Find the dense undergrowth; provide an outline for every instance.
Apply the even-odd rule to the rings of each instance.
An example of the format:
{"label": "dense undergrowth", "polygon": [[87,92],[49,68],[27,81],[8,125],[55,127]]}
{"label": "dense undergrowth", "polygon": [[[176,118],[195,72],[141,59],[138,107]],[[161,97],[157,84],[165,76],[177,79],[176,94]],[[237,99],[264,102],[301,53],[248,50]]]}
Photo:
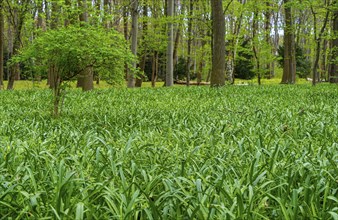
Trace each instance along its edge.
{"label": "dense undergrowth", "polygon": [[281,86],[231,86],[220,89],[212,89],[204,87],[185,88],[133,89],[98,90],[91,92],[69,91],[65,99],[61,118],[51,118],[51,91],[43,90],[0,92],[0,215],[0,219],[235,219],[338,219],[338,102],[338,86],[321,85],[314,88],[309,86]]}

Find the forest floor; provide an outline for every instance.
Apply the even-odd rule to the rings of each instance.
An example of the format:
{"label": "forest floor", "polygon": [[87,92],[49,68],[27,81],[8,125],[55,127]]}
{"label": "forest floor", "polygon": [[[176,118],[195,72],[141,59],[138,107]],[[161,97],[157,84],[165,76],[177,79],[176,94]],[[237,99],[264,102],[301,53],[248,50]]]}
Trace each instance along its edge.
{"label": "forest floor", "polygon": [[61,117],[52,118],[52,91],[47,89],[3,91],[0,95],[0,219],[337,219],[338,205],[338,102],[338,85],[321,84],[315,87],[309,85],[227,86],[222,88],[196,87],[181,87],[150,89],[102,89],[84,93],[76,89],[68,90],[64,100]]}
{"label": "forest floor", "polygon": [[[48,88],[46,80],[38,81],[22,80],[18,80],[20,81],[15,81],[14,85],[14,89],[20,90],[31,89]],[[245,80],[240,79],[236,79],[235,81],[235,85],[258,85],[257,79]],[[281,80],[280,78],[275,78],[271,79],[262,79],[261,82],[262,85],[275,85],[280,84]],[[99,85],[94,82],[94,88],[97,89],[103,89],[110,88],[113,86],[104,81],[100,81]],[[310,82],[305,79],[297,79],[296,85],[297,84],[311,84],[311,82]],[[151,87],[151,82],[143,82],[142,87],[148,88]],[[163,87],[164,82],[157,82],[155,87]],[[71,87],[75,88],[76,86],[76,81],[71,81],[73,82],[70,82]],[[5,89],[7,85],[7,81],[4,81],[4,87]],[[183,85],[174,85],[177,86],[185,86]],[[122,86],[123,88],[126,84]],[[197,82],[195,81],[190,81],[193,82]]]}

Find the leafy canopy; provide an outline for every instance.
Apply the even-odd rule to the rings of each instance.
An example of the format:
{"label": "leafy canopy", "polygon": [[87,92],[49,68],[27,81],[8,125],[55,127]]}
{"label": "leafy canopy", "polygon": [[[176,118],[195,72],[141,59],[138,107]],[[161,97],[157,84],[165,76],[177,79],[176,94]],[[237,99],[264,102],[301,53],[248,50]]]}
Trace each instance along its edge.
{"label": "leafy canopy", "polygon": [[48,68],[52,66],[57,69],[58,74],[60,74],[62,80],[69,80],[88,67],[93,67],[94,71],[98,72],[102,78],[111,81],[119,81],[123,80],[123,71],[125,62],[129,63],[134,59],[132,54],[128,48],[127,42],[123,38],[123,36],[114,30],[106,30],[100,27],[84,26],[70,26],[52,30],[41,33],[32,43],[23,49],[19,55],[12,59],[13,63],[24,62],[26,66],[32,69],[33,73],[40,74],[46,74]]}

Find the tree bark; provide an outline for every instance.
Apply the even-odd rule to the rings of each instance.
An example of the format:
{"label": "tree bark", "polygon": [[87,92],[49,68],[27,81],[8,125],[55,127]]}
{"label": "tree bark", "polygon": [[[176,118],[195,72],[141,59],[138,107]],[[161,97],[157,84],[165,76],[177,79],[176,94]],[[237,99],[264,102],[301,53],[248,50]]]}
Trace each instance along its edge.
{"label": "tree bark", "polygon": [[253,27],[253,31],[252,29],[253,36],[252,34],[253,40],[253,49],[254,55],[256,62],[256,67],[257,75],[258,85],[261,85],[261,81],[260,58],[258,53],[258,49],[256,45],[258,40],[257,38],[258,24],[258,10],[257,5],[254,12]]}
{"label": "tree bark", "polygon": [[3,6],[3,0],[0,0],[0,91],[3,87],[3,83],[4,67],[4,23]]}
{"label": "tree bark", "polygon": [[[167,58],[166,69],[166,86],[173,86],[173,43],[174,45],[173,38],[173,25],[172,21],[169,21],[168,24],[168,30],[167,34],[168,36],[167,49],[166,60]],[[174,14],[174,0],[167,0],[167,17],[170,19],[172,19]]]}
{"label": "tree bark", "polygon": [[[271,35],[270,37],[271,29],[271,16],[272,18],[271,11],[271,4],[269,0],[267,0],[266,3],[265,20],[265,40],[267,45],[271,45]],[[266,73],[267,71],[266,77],[270,79],[273,77],[274,73],[273,65],[273,61],[269,61],[266,65]],[[271,56],[273,56],[273,51],[271,48]]]}
{"label": "tree bark", "polygon": [[[129,27],[128,20],[128,12],[126,6],[124,6],[123,9],[123,29],[124,37],[126,41],[129,41],[128,30],[128,25]],[[128,80],[129,68],[127,64],[125,62],[124,72],[125,70],[125,80]]]}
{"label": "tree bark", "polygon": [[291,2],[288,0],[284,0],[285,19],[284,38],[284,66],[283,71],[282,82],[280,83],[287,84],[294,84],[295,82],[296,71],[295,50],[295,42],[292,24],[293,26],[292,17],[292,11],[291,6],[289,2]]}
{"label": "tree bark", "polygon": [[187,36],[188,34],[187,51],[187,55],[186,72],[186,85],[189,86],[190,84],[190,75],[191,57],[191,53],[192,35],[192,23],[193,9],[193,0],[190,0],[189,3],[189,9],[188,26],[188,31]]}
{"label": "tree bark", "polygon": [[[59,12],[59,8],[56,2],[52,2],[52,9],[50,13],[51,19],[47,19],[50,20],[50,28],[52,29],[56,29],[58,25],[59,19],[58,21]],[[48,84],[50,89],[55,89],[55,86],[57,82],[55,81],[56,77],[56,76],[53,75],[56,74],[53,67],[50,66],[48,69],[47,78],[48,76],[47,83]],[[66,4],[68,4],[67,1]]]}
{"label": "tree bark", "polygon": [[[137,78],[136,79],[135,86],[137,87],[141,87],[144,79],[144,72],[147,58],[148,52],[148,48],[147,50],[146,45],[144,45],[143,48],[143,53],[139,64],[140,70],[142,74],[139,74]],[[142,26],[142,35],[143,43],[144,43],[146,39],[146,33],[148,29],[148,25],[146,19],[144,19]],[[147,5],[144,5],[143,8],[143,18],[146,18],[148,15],[148,9]]]}
{"label": "tree bark", "polygon": [[327,10],[323,25],[317,37],[317,21],[316,12],[314,12],[314,10],[312,6],[311,5],[311,10],[313,15],[314,23],[314,36],[316,44],[315,49],[315,60],[313,64],[313,70],[312,68],[313,73],[312,80],[312,85],[315,86],[317,81],[318,83],[319,81],[318,67],[320,56],[321,46],[322,36],[324,33],[326,26],[328,22],[329,15],[329,11]]}
{"label": "tree bark", "polygon": [[211,83],[211,87],[216,87],[225,85],[225,18],[223,13],[222,0],[211,0],[212,20],[212,32],[213,37],[212,62]]}
{"label": "tree bark", "polygon": [[[81,87],[83,91],[88,91],[93,89],[94,88],[93,77],[94,79],[93,72],[93,67],[89,67],[91,66],[87,67],[80,72],[77,79],[77,87]],[[80,24],[81,26],[81,23],[87,23],[88,21],[88,11],[87,0],[78,0],[78,6],[82,12],[79,16]]]}
{"label": "tree bark", "polygon": [[[136,55],[137,57],[137,44],[138,26],[138,0],[133,0],[131,4],[132,25],[131,34],[132,41],[131,44],[131,50],[135,57]],[[133,71],[137,70],[136,69],[136,61],[134,61],[133,64],[133,70],[129,72],[127,77],[128,79],[127,87],[130,88],[134,88],[135,86],[135,75]]]}
{"label": "tree bark", "polygon": [[[331,43],[332,47],[331,51],[331,60],[329,78],[330,83],[338,83],[338,59],[337,61],[338,53],[338,9],[336,8],[334,12],[332,26],[333,34],[334,38],[333,38]],[[337,3],[336,0],[335,3]]]}
{"label": "tree bark", "polygon": [[[17,55],[20,49],[21,45],[21,34],[23,27],[25,17],[28,10],[28,4],[30,3],[29,0],[25,0],[20,3],[20,7],[21,6],[20,10],[14,10],[13,13],[14,18],[12,19],[16,22],[14,22],[14,34],[13,51],[12,56],[13,56]],[[7,90],[12,90],[14,87],[14,83],[15,79],[19,78],[19,65],[13,65],[10,69],[12,70],[8,73],[10,73],[8,79],[9,77],[7,88]]]}

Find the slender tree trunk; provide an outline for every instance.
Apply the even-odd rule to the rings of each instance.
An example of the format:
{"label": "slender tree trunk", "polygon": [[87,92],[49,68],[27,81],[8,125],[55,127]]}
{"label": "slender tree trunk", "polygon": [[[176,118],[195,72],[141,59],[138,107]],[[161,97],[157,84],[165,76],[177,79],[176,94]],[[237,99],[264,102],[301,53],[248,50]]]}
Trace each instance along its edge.
{"label": "slender tree trunk", "polygon": [[319,80],[318,67],[318,66],[320,58],[321,45],[322,37],[325,31],[329,16],[329,10],[327,10],[323,25],[317,37],[317,19],[316,14],[314,11],[313,7],[311,7],[312,15],[313,13],[314,25],[314,36],[316,44],[315,51],[315,60],[313,64],[313,70],[312,68],[313,74],[312,84],[314,87]]}
{"label": "slender tree trunk", "polygon": [[152,65],[152,76],[151,81],[152,87],[155,87],[157,79],[158,73],[158,52],[156,51],[154,51]]}
{"label": "slender tree trunk", "polygon": [[178,57],[178,47],[180,43],[181,29],[180,24],[177,28],[177,30],[175,36],[174,46],[173,53],[173,66],[175,67],[177,63]]}
{"label": "slender tree trunk", "polygon": [[[128,20],[128,12],[126,6],[124,6],[123,9],[123,29],[124,37],[126,41],[129,41],[128,30],[128,25],[129,27]],[[127,64],[125,64],[125,69],[124,67],[125,73],[125,79],[128,80],[129,69]]]}
{"label": "slender tree trunk", "polygon": [[[140,70],[143,73],[141,74],[139,74],[136,80],[135,86],[137,87],[141,87],[144,79],[144,77],[143,72],[144,74],[145,68],[148,52],[148,48],[147,50],[146,45],[144,45],[143,48],[143,53],[139,64]],[[146,33],[148,29],[148,25],[146,19],[144,19],[142,26],[142,35],[143,43],[144,43],[146,39]],[[148,9],[147,5],[144,5],[143,8],[143,18],[146,18],[148,15]]]}
{"label": "slender tree trunk", "polygon": [[[205,51],[205,46],[206,42],[203,38],[205,37],[203,36],[201,37],[202,39],[200,43],[200,46],[202,51],[200,52],[202,53],[200,58],[199,61],[197,75],[197,83],[199,86],[202,81],[202,76],[204,63]],[[204,36],[204,31],[203,34]]]}
{"label": "slender tree trunk", "polygon": [[[267,45],[271,45],[271,35],[270,37],[271,29],[271,8],[271,3],[267,0],[266,3],[265,21],[265,40]],[[273,67],[272,62],[274,61],[269,61],[266,66],[267,74],[266,73],[267,78],[271,79],[272,78],[274,74],[273,71],[274,71],[272,67]],[[273,57],[273,51],[271,48],[271,54]]]}
{"label": "slender tree trunk", "polygon": [[[168,29],[167,36],[168,34],[167,50],[166,59],[167,57],[166,70],[166,86],[173,86],[173,43],[174,45],[173,38],[173,25],[172,21],[169,21],[168,24]],[[174,14],[174,0],[167,0],[167,17],[170,19],[172,19]]]}
{"label": "slender tree trunk", "polygon": [[[278,11],[274,13],[273,14],[274,29],[273,46],[273,51],[274,57],[277,53],[277,52],[279,44],[279,31],[278,27],[279,17],[279,11]],[[271,73],[273,73],[272,77],[275,77],[275,72],[274,72],[275,70],[276,62],[274,62],[272,63],[273,67],[272,66],[273,72]],[[278,2],[277,5],[278,7]]]}
{"label": "slender tree trunk", "polygon": [[222,0],[211,0],[212,20],[213,41],[212,58],[211,86],[214,87],[221,86],[225,85],[225,18],[223,13]]}
{"label": "slender tree trunk", "polygon": [[327,54],[326,54],[328,47],[328,42],[325,38],[325,40],[323,40],[323,46],[322,44],[323,50],[322,48],[321,64],[321,74],[320,78],[324,78],[326,82],[328,80],[327,77],[328,70],[327,67]]}
{"label": "slender tree trunk", "polygon": [[[332,39],[331,46],[331,56],[329,78],[330,83],[338,83],[338,63],[337,59],[338,55],[338,9],[336,8],[334,12],[332,26],[333,26],[332,29],[334,33],[333,36],[335,37]],[[337,0],[333,3],[337,4]]]}
{"label": "slender tree trunk", "polygon": [[[132,25],[131,34],[132,41],[131,46],[131,50],[134,55],[137,56],[137,44],[138,26],[138,0],[133,0],[131,4]],[[128,78],[128,82],[127,84],[128,88],[134,88],[135,86],[135,75],[133,71],[137,70],[136,69],[136,61],[134,61],[133,66],[133,70],[131,71],[129,71]]]}
{"label": "slender tree trunk", "polygon": [[188,38],[187,46],[188,48],[187,55],[186,72],[186,85],[189,86],[190,84],[190,75],[191,57],[191,53],[192,35],[192,23],[193,9],[194,11],[193,4],[193,0],[190,0],[189,3],[189,9],[188,26],[188,34],[187,32]]}
{"label": "slender tree trunk", "polygon": [[261,76],[260,63],[260,59],[258,53],[258,49],[256,45],[257,45],[258,41],[257,35],[258,27],[258,8],[255,8],[254,14],[253,27],[253,32],[252,30],[253,36],[253,49],[254,55],[256,62],[256,69],[257,73],[258,85],[261,85]]}
{"label": "slender tree trunk", "polygon": [[3,83],[4,69],[4,23],[3,6],[3,0],[0,0],[0,91],[3,87]]}

